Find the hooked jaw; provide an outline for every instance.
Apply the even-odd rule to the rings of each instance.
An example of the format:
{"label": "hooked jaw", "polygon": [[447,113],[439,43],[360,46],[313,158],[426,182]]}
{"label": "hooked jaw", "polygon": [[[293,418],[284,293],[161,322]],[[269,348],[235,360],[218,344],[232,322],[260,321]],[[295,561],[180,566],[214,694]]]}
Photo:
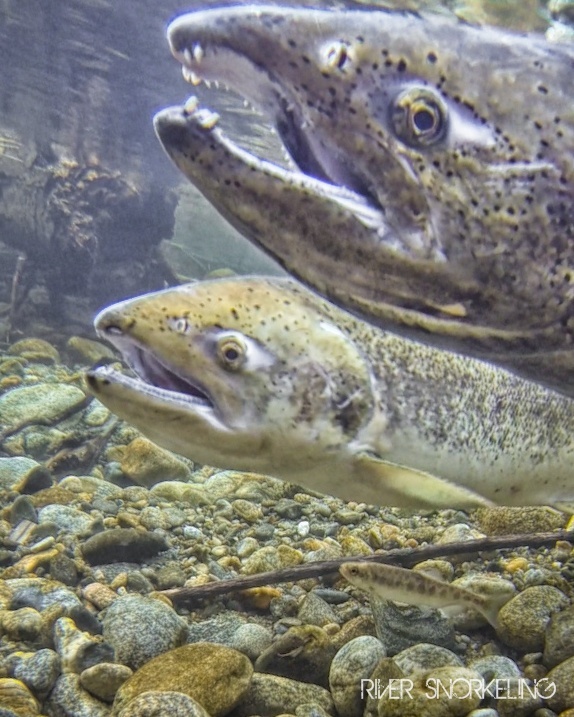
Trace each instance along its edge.
{"label": "hooked jaw", "polygon": [[[245,25],[245,7],[225,8],[225,19],[217,21],[216,11],[195,12],[176,18],[168,27],[168,40],[174,57],[181,63],[184,79],[194,86],[204,83],[209,87],[212,83],[219,84],[238,93],[257,109],[270,117],[288,155],[309,180],[315,179],[332,184],[334,189],[344,188],[369,201],[377,211],[381,209],[370,192],[369,181],[355,173],[346,156],[338,154],[338,146],[328,146],[328,136],[318,137],[317,117],[296,93],[297,70],[293,70],[287,81],[282,76],[289,66],[294,47],[279,48],[281,37],[274,26],[284,24],[289,26],[287,30],[296,36],[299,31],[295,11],[292,18],[288,9],[282,9],[281,20],[276,20],[276,8],[258,8],[254,6],[248,16],[258,18],[258,23]],[[327,69],[341,61],[337,51],[339,43],[329,42],[330,32],[328,28],[325,33],[326,45],[318,50]],[[282,73],[276,73],[270,61],[270,52]],[[317,32],[320,26],[320,18],[317,18]]]}

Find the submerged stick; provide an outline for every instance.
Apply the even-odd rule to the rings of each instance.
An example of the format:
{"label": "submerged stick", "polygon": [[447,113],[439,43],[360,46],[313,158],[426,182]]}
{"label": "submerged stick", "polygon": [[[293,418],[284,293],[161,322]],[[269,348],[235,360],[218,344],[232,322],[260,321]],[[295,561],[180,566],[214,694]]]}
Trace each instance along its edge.
{"label": "submerged stick", "polygon": [[10,342],[14,323],[18,306],[18,297],[19,289],[21,284],[27,257],[25,254],[21,253],[18,256],[12,278],[9,308],[6,333],[6,340],[9,344]]}
{"label": "submerged stick", "polygon": [[165,590],[160,593],[175,602],[193,602],[260,586],[327,576],[336,574],[342,564],[351,561],[364,561],[385,563],[407,567],[428,559],[456,555],[476,554],[483,551],[521,547],[537,548],[551,545],[560,540],[574,541],[574,530],[563,530],[549,533],[515,535],[487,538],[416,548],[395,549],[366,556],[347,556],[333,560],[321,561],[250,575],[216,581],[202,585]]}

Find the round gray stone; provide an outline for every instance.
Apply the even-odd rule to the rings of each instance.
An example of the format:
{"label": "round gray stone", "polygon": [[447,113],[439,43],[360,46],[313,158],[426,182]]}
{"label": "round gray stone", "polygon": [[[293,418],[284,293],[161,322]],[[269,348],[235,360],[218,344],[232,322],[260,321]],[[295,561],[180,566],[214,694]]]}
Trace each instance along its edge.
{"label": "round gray stone", "polygon": [[103,633],[105,640],[115,648],[116,660],[136,670],[153,657],[183,644],[187,636],[187,623],[168,605],[155,599],[137,595],[129,595],[116,600],[106,609],[103,619]]}
{"label": "round gray stone", "polygon": [[385,648],[377,638],[370,636],[360,636],[345,644],[337,653],[333,659],[330,667],[329,680],[330,689],[338,714],[342,717],[358,717],[362,715],[364,706],[361,691],[361,680],[368,679],[379,661],[386,656]]}

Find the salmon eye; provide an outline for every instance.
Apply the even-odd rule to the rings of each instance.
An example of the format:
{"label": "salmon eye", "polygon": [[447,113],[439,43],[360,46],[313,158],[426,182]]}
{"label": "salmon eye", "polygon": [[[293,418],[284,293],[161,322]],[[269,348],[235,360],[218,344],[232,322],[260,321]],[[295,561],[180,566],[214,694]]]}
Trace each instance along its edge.
{"label": "salmon eye", "polygon": [[239,369],[244,363],[246,358],[247,352],[246,346],[239,338],[231,336],[225,336],[220,339],[217,344],[217,356],[221,365],[226,369],[235,370]]}
{"label": "salmon eye", "polygon": [[395,99],[391,109],[391,118],[393,127],[398,138],[410,147],[423,147],[432,145],[443,138],[447,127],[447,109],[441,97],[435,93],[425,88],[410,88],[400,93]]}

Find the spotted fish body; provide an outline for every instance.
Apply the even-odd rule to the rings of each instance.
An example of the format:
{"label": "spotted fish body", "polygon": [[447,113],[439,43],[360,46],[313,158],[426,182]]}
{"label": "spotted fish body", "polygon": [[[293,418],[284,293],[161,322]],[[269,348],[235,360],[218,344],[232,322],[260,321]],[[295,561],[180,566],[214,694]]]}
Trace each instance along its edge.
{"label": "spotted fish body", "polygon": [[155,119],[159,139],[178,167],[239,230],[281,262],[288,271],[344,307],[374,323],[435,344],[487,358],[574,396],[574,110],[571,99],[574,48],[549,44],[539,37],[471,26],[448,17],[393,10],[319,10],[252,5],[199,11],[176,18],[167,32],[172,51],[193,83],[218,79],[246,97],[268,116],[298,168],[289,171],[249,154],[220,133],[214,115],[194,105],[164,110]]}
{"label": "spotted fish body", "polygon": [[498,612],[501,606],[513,596],[510,591],[493,595],[484,595],[444,582],[424,573],[386,564],[370,562],[349,562],[341,565],[340,572],[350,583],[367,592],[371,597],[439,608],[455,605],[459,605],[479,611],[495,629],[498,629]]}
{"label": "spotted fish body", "polygon": [[409,507],[472,507],[495,504],[561,504],[573,501],[574,403],[567,398],[484,363],[439,350],[386,333],[347,314],[288,279],[247,277],[205,281],[157,292],[111,306],[95,318],[97,332],[116,346],[138,375],[134,378],[104,367],[88,374],[90,390],[109,408],[161,445],[207,465],[270,475],[349,500]]}

